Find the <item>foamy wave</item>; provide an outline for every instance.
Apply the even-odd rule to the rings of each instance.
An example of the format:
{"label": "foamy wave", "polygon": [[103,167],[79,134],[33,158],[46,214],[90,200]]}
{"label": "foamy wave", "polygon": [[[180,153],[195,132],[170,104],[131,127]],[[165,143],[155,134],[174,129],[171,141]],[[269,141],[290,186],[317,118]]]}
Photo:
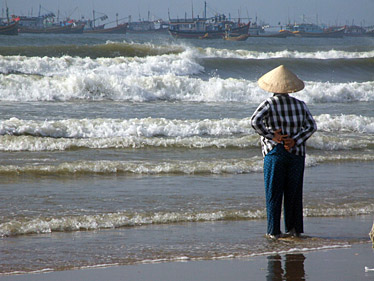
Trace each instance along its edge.
{"label": "foamy wave", "polygon": [[237,50],[224,49],[208,48],[199,50],[202,57],[215,58],[224,58],[247,59],[264,59],[285,58],[308,59],[349,59],[370,58],[374,57],[374,51],[362,52],[351,52],[335,50],[312,52],[305,52],[286,50],[274,52],[262,52],[245,50],[241,49]]}
{"label": "foamy wave", "polygon": [[[26,174],[49,175],[55,175],[68,176],[76,174],[115,174],[156,175],[173,174],[177,175],[184,174],[214,174],[218,175],[229,174],[241,174],[262,172],[263,166],[263,158],[259,156],[248,158],[220,159],[198,160],[174,160],[142,161],[131,160],[125,161],[109,161],[109,160],[65,162],[52,165],[41,163],[36,164],[32,163],[26,163],[22,165],[0,165],[0,174],[7,175],[21,175]],[[343,154],[323,155],[307,155],[306,160],[306,166],[308,167],[330,162],[374,161],[374,155],[369,152],[366,154],[360,154],[353,152]]]}
{"label": "foamy wave", "polygon": [[25,136],[7,136],[0,136],[0,151],[52,151],[59,150],[61,151],[80,148],[95,149],[108,149],[113,148],[118,149],[133,148],[156,147],[181,148],[209,148],[213,147],[218,148],[239,148],[258,147],[259,139],[257,135],[227,138],[218,138],[194,136],[195,137],[181,137],[169,138],[153,137],[151,138],[139,136],[82,139],[62,138],[39,137]]}
{"label": "foamy wave", "polygon": [[[250,117],[239,119],[231,118],[198,120],[200,119],[183,120],[160,118],[150,118],[118,119],[72,119],[44,121],[28,120],[24,120],[16,118],[0,121],[0,135],[45,137],[60,138],[124,138],[132,136],[137,137],[141,137],[144,139],[129,139],[127,146],[132,144],[137,147],[136,142],[143,141],[150,144],[152,143],[145,138],[158,138],[162,137],[173,138],[177,138],[202,137],[195,139],[187,140],[186,144],[190,141],[196,141],[202,145],[203,138],[212,137],[233,137],[254,136],[256,135],[250,124]],[[335,142],[334,137],[349,137],[349,133],[354,133],[356,138],[361,135],[364,143],[370,140],[371,136],[374,132],[374,118],[355,115],[337,115],[323,114],[315,117],[319,132],[326,134],[334,131],[335,135],[318,135],[329,141]],[[223,139],[221,144],[226,145],[225,141],[232,141]],[[3,143],[10,140],[6,138],[2,138]],[[185,141],[178,138],[177,142],[183,143]],[[160,139],[155,139],[156,144]],[[169,140],[165,140],[166,146]],[[217,140],[217,146],[219,146],[219,140]],[[344,139],[340,141],[344,144]]]}
{"label": "foamy wave", "polygon": [[359,154],[355,153],[343,154],[323,155],[323,156],[312,155],[308,154],[306,158],[306,166],[308,167],[317,165],[322,163],[337,162],[345,162],[366,161],[374,161],[374,155],[370,152],[366,153],[368,154]]}
{"label": "foamy wave", "polygon": [[[125,148],[139,149],[149,147],[182,148],[193,148],[197,149],[212,148],[233,149],[259,148],[259,137],[255,134],[250,135],[229,137],[203,137],[199,136],[187,137],[153,137],[133,136],[121,137],[99,138],[58,138],[44,137],[22,136],[0,136],[0,151],[62,151],[76,149],[127,149]],[[373,148],[373,138],[369,136],[362,136],[358,139],[356,135],[348,135],[336,134],[332,135],[316,132],[308,141],[307,146],[317,150],[331,151],[346,150],[360,150]]]}
{"label": "foamy wave", "polygon": [[[0,224],[0,237],[32,234],[86,230],[91,230],[126,227],[133,227],[142,225],[157,224],[169,224],[185,222],[198,222],[230,220],[239,220],[262,219],[266,218],[266,209],[259,209],[255,210],[221,210],[194,212],[166,212],[144,213],[135,213],[123,212],[100,214],[74,216],[52,217],[22,218],[18,219],[16,218]],[[374,204],[369,204],[365,206],[356,206],[352,203],[334,207],[328,206],[327,207],[321,206],[317,208],[309,207],[304,208],[304,216],[309,217],[348,216],[372,214],[374,211]]]}
{"label": "foamy wave", "polygon": [[109,161],[105,160],[97,161],[85,161],[67,162],[55,165],[39,165],[27,164],[22,166],[16,165],[0,165],[0,174],[16,175],[23,174],[42,174],[46,175],[53,174],[67,175],[76,174],[111,174],[116,173],[120,174],[124,173],[131,174],[146,174],[144,175],[163,174],[239,174],[244,173],[257,172],[262,170],[262,157],[255,157],[243,159],[222,159],[186,161],[174,160],[152,162],[142,161]]}
{"label": "foamy wave", "polygon": [[219,120],[206,119],[204,120],[173,120],[162,118],[151,118],[120,120],[122,119],[72,119],[53,121],[44,121],[22,120],[14,118],[0,122],[0,135],[26,135],[61,138],[91,138],[124,137],[132,136],[151,137],[159,136],[168,137],[214,136],[231,136],[241,134],[253,134],[249,118],[241,119],[226,118]]}
{"label": "foamy wave", "polygon": [[28,234],[43,233],[102,229],[109,228],[130,227],[151,224],[165,224],[185,222],[200,222],[239,219],[256,219],[265,217],[265,210],[245,211],[238,210],[222,211],[218,211],[209,212],[171,212],[147,214],[137,213],[114,213],[93,215],[73,216],[69,216],[58,218],[35,218],[19,220],[15,219],[11,221],[0,224],[0,237]]}
{"label": "foamy wave", "polygon": [[196,62],[190,52],[182,52],[184,53],[167,55],[140,57],[126,57],[104,58],[98,58],[94,59],[87,57],[82,58],[78,57],[65,56],[61,57],[37,57],[15,56],[0,56],[0,73],[22,73],[30,75],[39,75],[48,77],[57,76],[82,75],[103,75],[107,76],[114,75],[124,77],[129,75],[138,76],[143,76],[162,75],[172,73],[176,75],[182,75],[197,74],[203,71],[203,67]]}
{"label": "foamy wave", "polygon": [[315,118],[318,125],[318,129],[323,131],[330,132],[351,132],[365,134],[365,133],[374,134],[374,117],[368,117],[356,115],[340,115],[336,116],[328,114],[322,114]]}
{"label": "foamy wave", "polygon": [[322,206],[314,207],[304,208],[303,212],[305,217],[323,217],[344,216],[370,215],[374,213],[374,204],[369,204],[365,206],[355,206],[358,204],[352,203],[348,203],[340,206],[332,207],[330,205],[326,206]]}
{"label": "foamy wave", "polygon": [[[232,102],[259,103],[270,95],[259,88],[256,81],[250,81],[242,79],[212,77],[207,80],[186,76],[180,76],[200,71],[202,67],[191,61],[191,67],[183,66],[184,62],[180,60],[181,66],[177,66],[175,70],[171,67],[150,67],[149,74],[141,73],[137,74],[137,70],[127,70],[121,71],[117,69],[112,72],[111,67],[102,67],[106,70],[94,71],[88,71],[83,68],[72,72],[68,70],[62,75],[49,77],[34,75],[0,75],[1,101],[67,101],[79,99],[84,100],[107,100],[136,102],[167,101],[208,102]],[[374,82],[350,83],[306,82],[306,89],[293,95],[309,103],[358,102],[374,101]],[[163,72],[162,75],[151,75],[152,72],[157,73]],[[131,72],[128,76],[125,72]]]}
{"label": "foamy wave", "polygon": [[307,82],[304,90],[298,93],[293,94],[293,96],[297,97],[309,103],[330,103],[365,102],[370,102],[374,101],[374,82],[372,81],[359,83],[357,82],[340,83],[322,82]]}
{"label": "foamy wave", "polygon": [[362,135],[358,136],[357,134],[351,133],[346,134],[336,131],[334,134],[317,131],[307,142],[307,146],[319,150],[329,151],[348,150],[356,150],[373,149],[373,136],[369,135]]}

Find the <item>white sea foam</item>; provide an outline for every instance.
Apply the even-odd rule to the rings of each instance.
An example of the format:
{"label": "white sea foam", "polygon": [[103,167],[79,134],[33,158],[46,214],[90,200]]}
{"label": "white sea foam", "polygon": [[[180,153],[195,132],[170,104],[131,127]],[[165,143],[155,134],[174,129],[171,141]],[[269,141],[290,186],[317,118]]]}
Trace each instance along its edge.
{"label": "white sea foam", "polygon": [[258,157],[239,159],[223,159],[201,160],[171,160],[163,161],[159,160],[154,162],[150,161],[111,161],[107,160],[91,161],[80,161],[66,162],[54,165],[42,164],[36,165],[32,164],[18,165],[0,165],[0,174],[58,174],[62,175],[81,174],[110,174],[117,173],[154,175],[169,174],[238,174],[262,171],[262,157]]}
{"label": "white sea foam", "polygon": [[370,58],[374,57],[374,51],[360,52],[351,52],[335,50],[322,51],[312,52],[305,52],[286,50],[279,51],[273,52],[263,52],[247,50],[239,49],[234,50],[226,49],[219,49],[208,47],[210,48],[200,49],[200,53],[202,57],[219,58],[251,59],[263,59],[286,58],[309,59],[351,59],[366,58]]}
{"label": "white sea foam", "polygon": [[[222,210],[191,212],[157,212],[137,213],[122,212],[98,214],[74,216],[50,217],[44,217],[40,216],[32,218],[14,218],[8,221],[0,223],[0,237],[30,234],[86,230],[91,230],[126,227],[133,227],[142,225],[157,224],[170,224],[184,222],[201,222],[212,221],[233,220],[266,219],[266,209],[259,209],[257,210]],[[317,208],[304,208],[304,216],[311,217],[342,216],[346,216],[368,214],[372,214],[374,210],[374,204],[369,204],[364,207],[357,207],[353,203],[335,207],[327,206],[321,206]]]}
{"label": "white sea foam", "polygon": [[56,218],[52,217],[42,217],[19,220],[15,219],[0,224],[0,237],[37,233],[49,233],[57,231],[68,231],[91,230],[110,228],[129,227],[151,224],[163,224],[185,222],[192,222],[215,221],[229,219],[256,219],[265,217],[265,210],[243,211],[218,211],[193,213],[185,212],[173,212],[146,214],[138,213],[128,213],[124,212],[92,215],[74,216],[68,216]]}
{"label": "white sea foam", "polygon": [[[36,166],[35,163],[24,163],[20,165],[11,164],[9,165],[0,165],[0,174],[13,175],[33,174],[40,175],[54,175],[69,176],[75,174],[123,174],[144,175],[183,174],[215,174],[219,175],[226,174],[244,174],[261,172],[263,168],[263,158],[259,156],[254,157],[225,159],[179,160],[135,161],[137,160],[118,161],[104,160],[90,161],[86,160],[58,163],[54,164],[38,163]],[[370,161],[374,161],[374,155],[369,153],[363,155],[355,152],[350,153],[328,155],[312,155],[308,154],[306,158],[306,166],[309,167],[330,162]]]}
{"label": "white sea foam", "polygon": [[[194,76],[204,72],[204,68],[200,63],[201,56],[229,57],[233,55],[244,58],[253,51],[236,50],[202,49],[187,47],[180,53],[145,57],[85,58],[67,56],[55,57],[0,56],[0,81],[1,101],[66,101],[79,99],[86,100],[102,100],[135,101],[144,102],[158,100],[206,102],[238,102],[259,103],[269,95],[257,87],[257,82],[243,79],[212,77],[205,80]],[[366,101],[374,101],[374,82],[355,82],[339,83],[306,81],[306,87],[302,92],[294,94],[300,98],[311,103]],[[366,55],[342,52],[338,57],[346,58],[350,54],[359,57]],[[265,53],[256,57],[274,57],[272,53]],[[329,51],[324,56],[331,58],[336,51]],[[295,55],[288,55],[289,51],[282,51],[284,57]],[[313,52],[308,55],[317,55]]]}
{"label": "white sea foam", "polygon": [[[105,100],[147,102],[158,100],[173,101],[204,102],[235,102],[258,103],[268,97],[268,93],[258,88],[257,81],[250,81],[242,79],[212,77],[207,80],[168,73],[161,75],[146,76],[136,75],[125,75],[121,73],[114,75],[107,73],[82,70],[82,73],[73,73],[62,76],[44,77],[32,75],[0,75],[0,89],[2,93],[1,101],[67,101],[79,99],[86,100]],[[323,103],[365,101],[374,101],[374,82],[350,83],[306,82],[306,88],[301,92],[293,95],[309,103]]]}
{"label": "white sea foam", "polygon": [[[236,119],[237,118],[210,119],[198,120],[200,119],[183,120],[159,118],[107,119],[80,119],[46,120],[42,121],[32,120],[24,120],[13,117],[7,120],[0,120],[0,135],[28,135],[40,137],[67,138],[116,138],[133,136],[147,138],[158,137],[185,138],[198,136],[197,142],[201,141],[205,137],[235,137],[252,136],[256,135],[250,124],[250,118]],[[356,138],[362,134],[363,142],[370,141],[370,134],[374,134],[374,117],[368,117],[356,115],[338,115],[322,114],[315,117],[320,134],[319,137],[327,137],[334,142],[334,135],[329,135],[326,133],[335,132],[335,137],[340,137],[336,134],[345,134],[354,133]],[[10,141],[3,138],[2,141]],[[364,138],[369,136],[369,140]],[[136,139],[132,141],[136,144]]]}
{"label": "white sea foam", "polygon": [[240,134],[251,134],[252,130],[249,118],[240,119],[227,118],[219,120],[210,119],[200,120],[173,120],[162,118],[149,118],[138,119],[136,118],[127,120],[117,119],[72,119],[53,121],[44,121],[22,120],[14,118],[0,122],[0,135],[30,135],[47,137],[84,138],[95,138],[118,137],[136,136],[147,137],[161,136],[168,137],[180,137],[203,136],[209,135],[212,136],[230,136]]}
{"label": "white sea foam", "polygon": [[318,125],[318,129],[328,132],[351,132],[365,134],[374,134],[374,117],[368,117],[356,115],[338,115],[322,114],[315,118]]}
{"label": "white sea foam", "polygon": [[152,137],[152,138],[140,136],[115,137],[105,138],[78,138],[80,139],[68,138],[34,137],[29,136],[0,136],[0,151],[51,151],[60,150],[60,151],[79,148],[99,149],[120,148],[142,148],[146,147],[193,148],[209,148],[213,147],[220,148],[237,148],[258,147],[259,139],[257,135],[244,136],[240,137],[231,137],[227,138],[223,137],[218,138],[212,137],[202,137],[198,136],[188,137],[173,137],[175,138]]}

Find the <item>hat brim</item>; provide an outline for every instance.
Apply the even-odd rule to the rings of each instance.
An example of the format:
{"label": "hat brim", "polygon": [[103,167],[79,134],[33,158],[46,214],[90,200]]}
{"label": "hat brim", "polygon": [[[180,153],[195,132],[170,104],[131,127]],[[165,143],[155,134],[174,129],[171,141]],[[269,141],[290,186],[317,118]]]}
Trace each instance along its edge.
{"label": "hat brim", "polygon": [[297,92],[304,89],[305,85],[303,81],[299,79],[296,75],[286,68],[286,67],[282,65],[270,71],[261,77],[258,81],[258,85],[263,89],[269,92],[276,93],[292,93]]}

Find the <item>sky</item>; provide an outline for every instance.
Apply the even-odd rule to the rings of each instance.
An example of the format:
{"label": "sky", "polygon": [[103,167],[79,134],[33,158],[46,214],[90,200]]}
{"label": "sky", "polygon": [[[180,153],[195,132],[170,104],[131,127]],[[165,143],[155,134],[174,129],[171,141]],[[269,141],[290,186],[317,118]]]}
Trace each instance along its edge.
{"label": "sky", "polygon": [[[258,22],[262,21],[271,25],[291,23],[304,21],[310,23],[314,23],[330,25],[340,25],[351,24],[367,26],[374,25],[374,0],[260,0],[207,0],[207,16],[212,16],[216,13],[222,13],[233,18],[251,18],[252,23],[257,17]],[[198,0],[75,0],[0,0],[3,12],[6,2],[11,14],[30,16],[38,16],[39,3],[42,7],[42,13],[53,12],[57,15],[59,9],[61,17],[69,17],[77,19],[83,16],[87,19],[92,17],[92,11],[95,10],[97,15],[106,14],[110,20],[115,20],[118,12],[118,18],[126,20],[130,14],[132,21],[148,18],[148,10],[152,19],[168,19],[168,11],[171,18],[179,18],[190,17],[194,10],[194,16],[203,15],[204,0]]]}

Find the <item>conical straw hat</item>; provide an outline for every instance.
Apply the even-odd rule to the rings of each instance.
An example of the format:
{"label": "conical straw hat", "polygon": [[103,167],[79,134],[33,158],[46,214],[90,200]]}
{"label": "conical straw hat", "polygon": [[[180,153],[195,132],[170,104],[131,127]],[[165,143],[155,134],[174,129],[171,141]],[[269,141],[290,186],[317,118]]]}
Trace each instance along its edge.
{"label": "conical straw hat", "polygon": [[280,66],[272,70],[261,77],[258,81],[259,86],[263,89],[269,92],[276,93],[291,93],[301,91],[304,87],[304,82],[301,80],[293,73],[284,66],[280,64]]}

